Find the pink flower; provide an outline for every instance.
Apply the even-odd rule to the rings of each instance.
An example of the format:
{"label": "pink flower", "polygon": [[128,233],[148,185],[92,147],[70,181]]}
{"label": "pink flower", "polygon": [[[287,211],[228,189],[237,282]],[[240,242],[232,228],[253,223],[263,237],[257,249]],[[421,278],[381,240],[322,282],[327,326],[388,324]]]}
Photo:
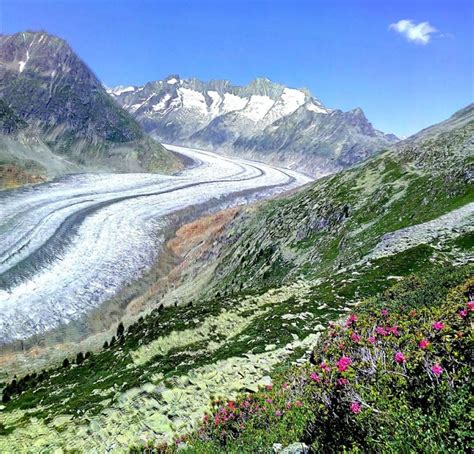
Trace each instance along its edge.
{"label": "pink flower", "polygon": [[438,330],[438,331],[443,329],[445,325],[442,322],[438,321],[434,323],[433,322],[432,327],[433,329]]}
{"label": "pink flower", "polygon": [[467,309],[463,309],[465,310],[460,310],[458,313],[461,318],[465,318],[466,317],[468,313]]}
{"label": "pink flower", "polygon": [[357,322],[358,319],[356,315],[355,314],[351,314],[346,321],[345,325],[348,327],[352,325],[353,323]]}
{"label": "pink flower", "polygon": [[234,401],[230,401],[227,403],[227,407],[232,410],[235,409],[235,403]]}
{"label": "pink flower", "polygon": [[400,336],[400,334],[398,330],[398,326],[393,326],[395,327],[391,327],[387,328],[387,331],[395,336]]}
{"label": "pink flower", "polygon": [[343,372],[351,365],[352,361],[349,357],[343,356],[338,360],[337,365],[339,372]]}
{"label": "pink flower", "polygon": [[298,401],[295,402],[295,406],[299,408],[303,406],[302,402],[298,400]]}
{"label": "pink flower", "polygon": [[310,374],[310,378],[311,380],[319,383],[321,380],[317,373],[313,372]]}
{"label": "pink flower", "polygon": [[267,401],[266,402],[270,404],[274,403],[273,402],[273,400],[269,398],[265,400]]}
{"label": "pink flower", "polygon": [[469,301],[467,304],[467,309],[470,311],[474,311],[474,301]]}
{"label": "pink flower", "polygon": [[443,370],[443,368],[438,364],[436,364],[431,367],[431,371],[438,377],[442,374]]}
{"label": "pink flower", "polygon": [[288,383],[283,383],[282,386],[283,389],[287,389],[289,385]]}
{"label": "pink flower", "polygon": [[325,372],[329,372],[331,369],[324,361],[322,364],[321,362],[320,368]]}
{"label": "pink flower", "polygon": [[382,336],[386,336],[388,334],[386,330],[382,327],[378,326],[375,331],[377,332],[375,333],[382,335]]}
{"label": "pink flower", "polygon": [[430,342],[426,339],[422,339],[419,343],[419,348],[423,350],[427,348],[430,344]]}
{"label": "pink flower", "polygon": [[359,335],[355,332],[353,332],[350,337],[351,337],[351,340],[356,343],[359,343],[361,339],[361,336]]}
{"label": "pink flower", "polygon": [[267,391],[271,391],[273,388],[273,386],[271,385],[266,385],[265,388]]}
{"label": "pink flower", "polygon": [[369,343],[374,344],[376,343],[376,338],[372,336],[369,336],[367,340],[368,340]]}
{"label": "pink flower", "polygon": [[279,410],[276,410],[275,412],[275,416],[276,416],[280,417],[282,414],[283,413]]}
{"label": "pink flower", "polygon": [[345,378],[339,378],[337,381],[337,383],[339,386],[343,386],[348,384],[350,382]]}
{"label": "pink flower", "polygon": [[358,402],[352,402],[350,406],[350,410],[353,414],[357,414],[361,412],[361,404]]}
{"label": "pink flower", "polygon": [[291,402],[289,402],[286,404],[286,408],[288,409],[291,409],[292,405]]}
{"label": "pink flower", "polygon": [[385,317],[388,316],[389,312],[387,309],[382,309],[381,311],[381,315]]}
{"label": "pink flower", "polygon": [[398,351],[400,352],[396,352],[394,356],[394,360],[398,363],[403,363],[407,360],[406,359],[402,352]]}

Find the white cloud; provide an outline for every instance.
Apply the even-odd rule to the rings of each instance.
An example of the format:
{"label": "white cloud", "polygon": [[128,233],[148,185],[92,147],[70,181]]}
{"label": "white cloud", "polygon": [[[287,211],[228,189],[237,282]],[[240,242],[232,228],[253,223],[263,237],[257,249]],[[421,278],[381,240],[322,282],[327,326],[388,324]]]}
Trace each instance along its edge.
{"label": "white cloud", "polygon": [[424,45],[428,44],[433,33],[437,32],[437,29],[427,22],[421,22],[416,24],[411,20],[404,19],[390,25],[389,28],[403,35],[409,41]]}

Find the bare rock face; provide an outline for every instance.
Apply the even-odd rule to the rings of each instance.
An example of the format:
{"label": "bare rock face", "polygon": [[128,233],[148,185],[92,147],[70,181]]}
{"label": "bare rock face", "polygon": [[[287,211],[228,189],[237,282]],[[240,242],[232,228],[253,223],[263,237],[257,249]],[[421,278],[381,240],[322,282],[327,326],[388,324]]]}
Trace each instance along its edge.
{"label": "bare rock face", "polygon": [[182,79],[177,75],[172,75],[163,80],[151,82],[141,87],[116,87],[107,91],[142,124],[145,129],[161,141],[221,151],[281,164],[302,169],[315,175],[323,175],[351,166],[397,141],[395,136],[385,134],[375,129],[367,119],[361,109],[344,112],[327,108],[306,89],[295,89],[261,78],[255,80],[246,86],[235,86],[224,80],[205,82],[195,79]]}
{"label": "bare rock face", "polygon": [[144,133],[134,120],[108,97],[99,80],[62,39],[42,33],[25,32],[0,38],[0,97],[14,109],[26,121],[36,124],[59,143],[69,134],[86,140],[91,143],[103,140],[114,142],[127,142],[142,138]]}

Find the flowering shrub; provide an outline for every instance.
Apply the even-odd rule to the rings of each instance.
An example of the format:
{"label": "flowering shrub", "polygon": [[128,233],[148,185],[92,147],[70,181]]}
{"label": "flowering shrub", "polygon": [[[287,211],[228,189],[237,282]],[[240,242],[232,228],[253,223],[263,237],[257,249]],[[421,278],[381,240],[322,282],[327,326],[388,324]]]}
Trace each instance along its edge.
{"label": "flowering shrub", "polygon": [[[343,322],[331,325],[316,347],[313,355],[316,365],[294,366],[274,377],[273,385],[224,405],[216,405],[211,414],[205,418],[199,431],[186,440],[186,448],[192,452],[269,452],[274,442],[286,445],[296,441],[306,442],[314,452],[407,452],[464,452],[470,432],[469,413],[469,342],[474,305],[470,297],[474,289],[474,279],[467,278],[465,272],[451,270],[406,279],[377,298],[366,301]],[[351,338],[354,333],[361,337],[355,341]],[[467,311],[465,316],[459,317],[459,311]]]}
{"label": "flowering shrub", "polygon": [[442,367],[438,364],[436,364],[431,367],[431,371],[437,376],[439,376],[441,375],[443,371]]}
{"label": "flowering shrub", "polygon": [[396,352],[394,356],[394,360],[398,363],[403,363],[407,360],[406,359],[402,352],[398,351],[399,352]]}
{"label": "flowering shrub", "polygon": [[351,358],[343,356],[338,360],[336,364],[339,372],[345,372],[351,364],[352,362]]}
{"label": "flowering shrub", "polygon": [[420,349],[424,350],[429,347],[430,343],[427,339],[422,339],[419,343],[419,345]]}
{"label": "flowering shrub", "polygon": [[443,329],[444,328],[444,324],[442,322],[438,321],[436,321],[436,322],[432,324],[432,328],[437,331],[439,331]]}
{"label": "flowering shrub", "polygon": [[361,412],[361,407],[360,403],[356,402],[352,402],[350,406],[350,409],[352,413],[357,414]]}

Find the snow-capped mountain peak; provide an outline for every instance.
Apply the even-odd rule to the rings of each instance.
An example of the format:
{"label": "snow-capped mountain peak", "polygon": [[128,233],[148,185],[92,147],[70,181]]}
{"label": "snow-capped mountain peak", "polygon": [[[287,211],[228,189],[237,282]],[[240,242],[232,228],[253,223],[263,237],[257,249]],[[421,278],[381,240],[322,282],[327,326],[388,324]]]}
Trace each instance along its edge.
{"label": "snow-capped mountain peak", "polygon": [[[332,153],[337,157],[347,153],[356,153],[355,160],[361,159],[394,141],[394,138],[374,129],[365,116],[362,110],[358,108],[346,113],[326,107],[306,89],[291,88],[271,81],[267,78],[256,78],[245,86],[236,86],[225,80],[215,80],[204,82],[194,78],[182,79],[178,74],[173,74],[162,80],[150,82],[141,87],[116,87],[108,91],[120,104],[134,115],[147,131],[163,142],[234,152],[257,153],[258,159],[263,151],[271,153],[281,150],[288,154],[300,149],[309,155],[319,151],[325,156],[324,166],[328,161],[327,155]],[[353,158],[344,156],[343,166]]]}
{"label": "snow-capped mountain peak", "polygon": [[114,96],[119,96],[124,93],[132,92],[136,90],[136,87],[132,86],[120,86],[122,85],[113,88],[110,88],[106,87],[106,91],[110,94]]}
{"label": "snow-capped mountain peak", "polygon": [[[207,83],[194,79],[182,79],[177,75],[171,75],[161,81],[152,82],[142,87],[122,86],[108,89],[108,93],[112,95],[122,106],[138,116],[142,117],[145,124],[150,124],[155,120],[169,117],[167,123],[175,123],[178,118],[183,122],[187,121],[186,130],[194,129],[193,133],[220,117],[233,113],[237,123],[241,122],[244,128],[262,128],[281,118],[291,114],[306,103],[311,110],[312,106],[320,106],[320,102],[312,98],[306,91],[287,87],[272,82],[265,78],[257,78],[248,85],[243,87],[233,86],[227,81],[211,81]],[[322,112],[324,107],[319,107]]]}

